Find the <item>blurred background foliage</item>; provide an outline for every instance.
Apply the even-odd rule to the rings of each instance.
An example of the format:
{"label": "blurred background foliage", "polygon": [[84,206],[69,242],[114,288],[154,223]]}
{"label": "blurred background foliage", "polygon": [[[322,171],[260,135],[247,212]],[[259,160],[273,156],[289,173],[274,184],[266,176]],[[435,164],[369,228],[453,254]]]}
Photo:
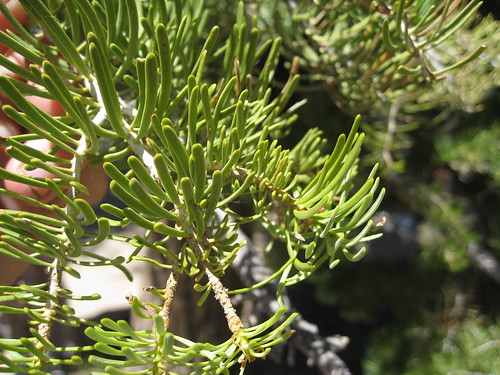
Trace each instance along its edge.
{"label": "blurred background foliage", "polygon": [[[288,137],[292,145],[311,125],[320,127],[333,141],[356,114],[362,114],[367,137],[365,154],[361,161],[367,166],[380,161],[388,193],[382,207],[387,220],[384,237],[372,244],[362,264],[347,265],[332,272],[319,273],[305,284],[291,289],[291,298],[307,319],[317,323],[323,335],[340,334],[350,337],[350,344],[341,355],[355,374],[500,374],[499,310],[500,258],[500,173],[500,89],[500,4],[495,1],[307,1],[282,1],[255,0],[246,2],[247,15],[257,19],[261,28],[274,35],[277,31],[283,39],[282,81],[298,55],[302,82],[295,99],[308,101],[298,110],[299,122]],[[232,7],[217,1],[219,7]]]}

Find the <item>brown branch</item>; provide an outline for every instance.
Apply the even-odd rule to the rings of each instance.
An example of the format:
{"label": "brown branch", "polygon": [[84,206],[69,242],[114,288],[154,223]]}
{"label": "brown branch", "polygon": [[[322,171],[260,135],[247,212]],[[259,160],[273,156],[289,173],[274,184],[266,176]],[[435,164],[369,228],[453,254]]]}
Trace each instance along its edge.
{"label": "brown branch", "polygon": [[179,274],[175,268],[172,270],[166,283],[163,306],[159,313],[162,318],[164,322],[165,330],[168,331],[170,324],[170,310],[173,299],[178,283]]}
{"label": "brown branch", "polygon": [[219,279],[210,269],[209,264],[204,264],[205,272],[208,278],[216,299],[221,306],[224,312],[230,331],[235,335],[245,328],[231,301],[226,289],[222,283]]}
{"label": "brown branch", "polygon": [[215,299],[218,301],[222,308],[230,330],[233,334],[234,337],[236,335],[245,328],[231,301],[226,289],[218,277],[214,273],[210,264],[207,260],[203,260],[204,250],[198,242],[191,241],[192,248],[200,260],[200,263],[204,271],[208,278],[209,283],[215,295]]}
{"label": "brown branch", "polygon": [[[47,300],[43,314],[45,322],[38,324],[38,332],[43,339],[50,341],[53,318],[56,313],[56,309],[58,306],[59,297],[61,292],[61,287],[60,287],[62,275],[61,268],[59,262],[56,258],[52,264],[53,266],[50,273],[49,294],[56,298]],[[37,368],[40,370],[44,370],[46,366],[45,360],[38,358],[37,361]],[[46,346],[41,344],[37,346],[44,353],[48,352]]]}

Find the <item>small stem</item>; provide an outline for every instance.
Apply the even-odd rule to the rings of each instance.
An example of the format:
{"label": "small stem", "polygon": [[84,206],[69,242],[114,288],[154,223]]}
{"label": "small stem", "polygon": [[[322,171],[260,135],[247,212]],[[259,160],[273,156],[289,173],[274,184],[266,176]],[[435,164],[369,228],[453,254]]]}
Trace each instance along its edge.
{"label": "small stem", "polygon": [[[60,265],[58,260],[55,258],[52,264],[52,269],[50,275],[49,290],[49,294],[56,299],[49,299],[46,304],[43,314],[44,320],[46,320],[46,323],[40,323],[38,327],[38,331],[39,335],[48,341],[50,340],[52,323],[58,303],[60,292],[61,291],[60,284],[62,276]],[[40,370],[45,370],[46,362],[39,357],[37,360],[37,368]],[[47,351],[46,346],[40,345],[39,349],[44,353]]]}
{"label": "small stem", "polygon": [[[84,157],[87,146],[87,138],[84,133],[79,140],[79,145],[76,150],[77,151],[76,155],[71,162],[71,166],[73,171],[73,175],[79,182],[81,175],[85,157]],[[79,193],[74,186],[70,186],[68,190],[68,195],[70,199],[74,200],[78,197]]]}
{"label": "small stem", "polygon": [[174,268],[170,274],[166,284],[164,296],[164,300],[162,308],[159,313],[162,318],[164,322],[165,329],[167,332],[169,328],[170,318],[170,311],[171,305],[178,283],[179,274],[174,266]]}

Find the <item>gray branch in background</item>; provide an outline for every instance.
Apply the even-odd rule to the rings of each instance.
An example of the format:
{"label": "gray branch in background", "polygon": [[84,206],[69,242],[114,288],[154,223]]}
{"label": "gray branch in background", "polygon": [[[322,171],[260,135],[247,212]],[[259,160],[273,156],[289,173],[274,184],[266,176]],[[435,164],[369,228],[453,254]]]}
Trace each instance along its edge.
{"label": "gray branch in background", "polygon": [[480,270],[486,274],[498,283],[500,283],[500,264],[493,255],[484,249],[480,247],[477,243],[471,243],[468,248],[468,256],[472,264]]}
{"label": "gray branch in background", "polygon": [[[308,365],[315,366],[325,375],[352,375],[344,362],[336,353],[344,349],[350,340],[346,337],[340,336],[321,337],[317,326],[305,320],[300,313],[290,327],[296,331],[288,343],[308,357]],[[252,240],[240,230],[239,232],[240,240],[246,240],[246,245],[240,249],[232,266],[239,276],[244,285],[251,286],[271,276],[273,272],[265,263],[264,256],[253,244]],[[258,289],[248,292],[251,296],[251,313],[247,319],[252,326],[267,319],[275,313],[280,306],[276,298],[276,293],[278,286],[278,280],[276,279]],[[284,294],[283,301],[289,313],[297,312],[288,297]],[[271,352],[271,355],[276,354],[277,348]]]}

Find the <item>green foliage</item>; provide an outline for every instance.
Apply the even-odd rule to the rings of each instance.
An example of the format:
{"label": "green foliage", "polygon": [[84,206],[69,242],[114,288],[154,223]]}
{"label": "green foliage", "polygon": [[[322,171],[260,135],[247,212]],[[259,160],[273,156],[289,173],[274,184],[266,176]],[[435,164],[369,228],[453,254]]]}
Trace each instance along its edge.
{"label": "green foliage", "polygon": [[468,26],[458,30],[455,37],[444,40],[439,50],[442,64],[449,65],[461,56],[472,52],[471,49],[483,43],[486,47],[478,59],[457,69],[447,72],[444,79],[437,81],[432,90],[428,91],[420,101],[422,103],[437,103],[446,116],[452,111],[460,110],[471,113],[478,112],[484,109],[484,101],[487,96],[492,94],[493,90],[500,85],[500,70],[498,69],[500,48],[500,27],[498,21],[489,16],[477,19]]}
{"label": "green foliage", "polygon": [[[0,213],[1,254],[49,269],[48,281],[42,284],[0,287],[2,301],[22,300],[27,307],[0,306],[2,313],[23,314],[29,318],[33,337],[1,339],[0,370],[43,375],[52,364],[80,364],[83,360],[73,352],[95,350],[101,354],[89,357],[90,364],[109,374],[127,373],[127,368],[136,368],[135,373],[165,374],[170,366],[183,366],[192,374],[229,373],[229,367],[239,362],[243,373],[246,363],[267,355],[271,347],[287,339],[293,333],[288,327],[295,317],[281,302],[285,287],[306,279],[324,263],[333,269],[343,257],[356,262],[365,254],[365,248],[356,246],[379,236],[371,218],[384,196],[374,169],[358,186],[357,167],[364,135],[357,132],[360,121],[357,117],[350,133],[340,136],[331,155],[317,154],[315,148],[324,142],[319,131],[313,129],[291,150],[284,149],[279,142],[296,118],[287,105],[300,77],[294,71],[276,96],[272,86],[282,39],[263,41],[251,20],[247,20],[240,4],[235,23],[226,41],[218,39],[219,27],[207,28],[209,15],[202,1],[80,1],[20,0],[33,21],[33,29],[15,28],[18,34],[0,33],[2,42],[34,63],[27,69],[15,67],[3,58],[0,64],[39,87],[4,76],[0,77],[0,89],[14,104],[4,106],[5,114],[23,126],[27,133],[0,140],[9,156],[26,163],[26,169],[41,168],[56,176],[52,179],[21,175],[0,167],[0,179],[22,182],[30,187],[51,190],[63,203],[62,208],[0,187],[0,193],[46,210],[47,215],[5,209]],[[106,318],[99,323],[82,321],[65,302],[72,299],[95,300],[99,295],[76,296],[61,286],[62,274],[80,277],[73,266],[118,267],[131,279],[124,262],[149,261],[170,274],[166,287],[149,289],[162,300],[158,305],[130,297],[131,308],[140,318],[151,320],[151,330],[137,332],[125,322]],[[268,279],[229,293],[240,294],[279,279],[277,297],[280,307],[268,320],[246,328],[236,312],[221,279],[244,245],[239,234],[241,225],[253,222],[262,226],[272,236],[268,251],[280,251],[277,242],[286,244],[285,263]],[[193,278],[201,303],[213,292],[228,321],[228,340],[221,344],[197,343],[169,333],[170,307],[180,274]],[[80,195],[89,191],[81,182],[83,164],[101,164],[110,179],[110,191],[125,205],[101,204],[108,216],[101,216]],[[85,332],[96,344],[81,348],[58,348],[51,343],[51,327],[54,321],[70,326],[89,325]],[[124,241],[136,247],[129,259],[119,256],[109,260],[93,253],[91,247],[107,239]],[[24,97],[27,93],[60,101],[66,115],[51,117]],[[46,155],[22,143],[27,140],[48,139],[55,147]],[[111,228],[131,225],[145,229],[145,234],[126,237],[112,234]],[[144,248],[152,249],[163,257],[163,264],[141,255]],[[235,208],[242,199],[251,202],[251,212],[243,215]],[[180,242],[180,252],[170,249],[170,240]],[[69,359],[61,360],[51,354],[66,352]],[[68,160],[57,156],[60,149],[70,154]],[[42,32],[45,38],[33,38],[35,32]],[[7,7],[0,7],[9,18]]]}
{"label": "green foliage", "polygon": [[466,202],[446,194],[441,186],[437,185],[434,190],[429,192],[426,201],[432,203],[426,212],[426,222],[419,227],[418,239],[423,248],[422,260],[430,264],[445,266],[454,272],[465,269],[469,263],[467,258],[468,244],[476,242],[480,239],[473,229],[472,217],[466,214]]}
{"label": "green foliage", "polygon": [[[498,322],[485,323],[480,321],[476,317],[472,316],[456,327],[442,325],[440,330],[426,330],[424,326],[435,326],[435,322],[427,322],[395,332],[380,332],[376,337],[364,365],[366,374],[372,375],[381,374],[402,374],[409,375],[426,373],[431,374],[460,374],[477,373],[498,374],[500,349],[498,343],[499,327]],[[398,347],[401,349],[390,352],[386,349]],[[406,356],[407,367],[400,360]],[[401,358],[393,358],[394,354]]]}
{"label": "green foliage", "polygon": [[456,139],[452,139],[449,137],[441,137],[437,143],[438,152],[443,161],[447,163],[458,175],[462,179],[466,181],[472,179],[475,175],[480,174],[489,177],[492,189],[498,189],[500,186],[500,153],[498,139],[500,139],[500,125],[497,121],[486,128],[479,128],[468,129],[457,134]]}
{"label": "green foliage", "polygon": [[412,181],[412,193],[415,198],[411,208],[423,215],[424,220],[419,227],[418,240],[423,249],[421,259],[430,266],[442,265],[454,272],[463,270],[471,264],[471,249],[478,244],[485,246],[495,259],[499,256],[498,236],[494,228],[498,227],[498,190],[499,184],[498,167],[498,136],[499,131],[498,120],[487,110],[465,116],[451,118],[445,127],[432,133],[436,151],[428,167],[431,176],[424,181]]}
{"label": "green foliage", "polygon": [[[301,73],[310,83],[303,89],[326,92],[338,108],[351,116],[362,113],[370,154],[362,159],[369,165],[380,161],[390,171],[403,172],[405,168],[405,156],[413,144],[412,132],[424,123],[433,121],[425,112],[430,109],[448,110],[451,102],[459,108],[474,109],[498,79],[498,31],[498,24],[490,19],[483,21],[471,34],[468,29],[481,2],[443,0],[431,2],[422,0],[384,1],[322,1],[270,2],[258,0],[249,2],[248,8],[271,33],[279,32],[283,40],[285,57],[291,61],[296,56],[300,57]],[[493,73],[494,80],[484,72]],[[484,84],[477,85],[479,78]],[[463,95],[457,95],[458,89]]]}

